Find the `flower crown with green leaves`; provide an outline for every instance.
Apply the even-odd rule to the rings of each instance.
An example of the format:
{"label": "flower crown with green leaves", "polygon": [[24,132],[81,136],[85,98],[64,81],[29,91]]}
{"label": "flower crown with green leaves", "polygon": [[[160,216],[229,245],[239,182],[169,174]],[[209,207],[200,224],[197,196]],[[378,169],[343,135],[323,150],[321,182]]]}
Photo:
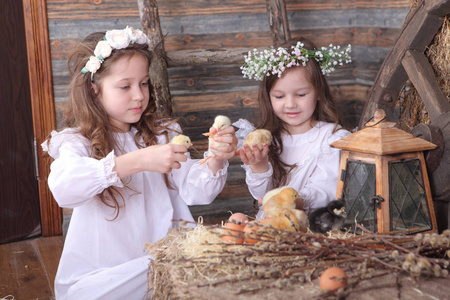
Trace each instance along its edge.
{"label": "flower crown with green leaves", "polygon": [[287,68],[301,65],[305,66],[309,60],[314,59],[318,62],[324,75],[326,75],[334,71],[336,66],[351,62],[350,51],[351,53],[351,45],[344,47],[329,45],[331,46],[310,50],[304,48],[303,42],[297,42],[296,46],[291,46],[292,49],[289,53],[288,49],[280,47],[275,49],[259,51],[256,49],[248,52],[248,56],[245,56],[245,61],[241,69],[244,77],[261,81],[263,80],[264,76],[277,75],[279,78]]}
{"label": "flower crown with green leaves", "polygon": [[135,29],[129,25],[125,29],[121,30],[111,30],[106,32],[103,39],[97,43],[96,47],[94,51],[94,56],[91,56],[85,66],[80,72],[84,74],[90,72],[91,72],[91,79],[93,74],[97,72],[104,60],[111,55],[113,49],[123,49],[134,43],[142,44],[146,44],[150,46],[150,41],[148,37],[141,30]]}

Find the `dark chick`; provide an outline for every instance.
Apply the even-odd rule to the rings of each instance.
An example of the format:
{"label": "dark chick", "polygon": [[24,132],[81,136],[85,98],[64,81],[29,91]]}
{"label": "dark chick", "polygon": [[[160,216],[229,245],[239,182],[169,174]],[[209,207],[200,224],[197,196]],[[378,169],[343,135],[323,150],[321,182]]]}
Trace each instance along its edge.
{"label": "dark chick", "polygon": [[345,202],[342,200],[336,200],[331,202],[325,207],[320,208],[312,212],[309,217],[310,230],[314,232],[325,233],[333,229],[340,229],[344,222],[346,216],[345,207]]}

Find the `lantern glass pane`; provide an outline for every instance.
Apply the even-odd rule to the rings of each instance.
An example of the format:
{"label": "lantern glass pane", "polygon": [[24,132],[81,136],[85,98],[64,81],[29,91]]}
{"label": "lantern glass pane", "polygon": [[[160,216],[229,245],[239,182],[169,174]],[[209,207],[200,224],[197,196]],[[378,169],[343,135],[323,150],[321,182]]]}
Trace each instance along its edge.
{"label": "lantern glass pane", "polygon": [[346,209],[347,215],[344,227],[352,232],[358,233],[362,230],[356,228],[355,223],[355,219],[358,224],[362,225],[372,231],[377,232],[377,227],[376,208],[371,204],[371,200],[376,192],[376,181],[375,165],[355,160],[348,160],[346,168],[342,198],[346,201]]}
{"label": "lantern glass pane", "polygon": [[389,162],[390,185],[390,231],[413,229],[418,228],[412,232],[424,231],[432,229],[431,218],[428,205],[427,196],[425,191],[421,165],[419,158],[406,160]]}

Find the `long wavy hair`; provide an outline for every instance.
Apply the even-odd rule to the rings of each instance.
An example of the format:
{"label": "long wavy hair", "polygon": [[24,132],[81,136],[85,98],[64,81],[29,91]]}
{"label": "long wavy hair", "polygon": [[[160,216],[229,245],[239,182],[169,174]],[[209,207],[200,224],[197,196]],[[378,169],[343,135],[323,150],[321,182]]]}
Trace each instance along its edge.
{"label": "long wavy hair", "polygon": [[[96,100],[98,96],[92,88],[92,84],[97,85],[97,91],[102,92],[102,79],[109,75],[115,62],[124,57],[129,59],[135,55],[141,55],[146,58],[149,66],[152,59],[153,52],[148,49],[148,45],[135,43],[123,49],[114,49],[109,57],[105,59],[98,71],[92,75],[90,72],[82,75],[81,70],[92,55],[98,42],[102,40],[106,32],[96,32],[87,37],[75,47],[68,60],[68,67],[72,77],[68,90],[69,95],[64,107],[63,117],[66,127],[73,128],[80,134],[90,141],[90,149],[92,157],[99,160],[105,158],[113,149],[122,153],[114,138],[113,132],[117,130],[111,122],[100,101]],[[169,127],[176,120],[158,118],[156,103],[150,96],[149,103],[138,122],[132,124],[137,130],[135,137],[135,143],[140,148],[157,144],[157,136],[164,135],[168,139]],[[117,188],[112,186],[107,188],[97,196],[107,206],[115,208],[115,216],[113,220],[118,217],[121,205],[116,197],[121,197],[125,206],[125,200]],[[167,174],[164,174],[166,185],[171,188]],[[152,87],[149,82],[149,90]]]}
{"label": "long wavy hair", "polygon": [[[264,76],[259,88],[258,99],[261,115],[261,123],[256,127],[270,130],[273,136],[273,142],[269,148],[269,160],[273,167],[272,187],[274,188],[286,185],[289,175],[296,165],[290,165],[281,160],[280,155],[283,151],[282,134],[288,132],[286,124],[276,116],[273,110],[270,97],[270,92],[279,79],[277,75]],[[312,116],[312,120],[317,121],[322,121],[336,124],[333,131],[334,133],[337,129],[340,122],[335,103],[326,79],[322,72],[320,67],[316,60],[312,59],[307,62],[305,67],[310,82],[314,88],[318,98],[315,110]],[[300,38],[299,41],[303,42],[306,49],[318,49],[309,39]],[[297,40],[286,43],[280,46],[289,49],[297,44]],[[287,69],[284,73],[292,71]]]}

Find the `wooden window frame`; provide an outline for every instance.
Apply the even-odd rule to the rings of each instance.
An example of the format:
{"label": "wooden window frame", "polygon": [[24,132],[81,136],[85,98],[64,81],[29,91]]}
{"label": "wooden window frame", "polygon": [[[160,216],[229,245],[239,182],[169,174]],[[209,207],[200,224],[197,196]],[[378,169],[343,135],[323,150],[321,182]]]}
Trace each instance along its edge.
{"label": "wooden window frame", "polygon": [[45,141],[51,131],[56,128],[52,75],[50,48],[48,29],[46,1],[23,0],[24,21],[25,25],[28,64],[31,102],[33,130],[37,155],[38,174],[37,174],[40,209],[42,237],[62,235],[62,211],[54,199],[48,187],[47,180],[49,172],[50,158],[44,155],[40,144]]}

